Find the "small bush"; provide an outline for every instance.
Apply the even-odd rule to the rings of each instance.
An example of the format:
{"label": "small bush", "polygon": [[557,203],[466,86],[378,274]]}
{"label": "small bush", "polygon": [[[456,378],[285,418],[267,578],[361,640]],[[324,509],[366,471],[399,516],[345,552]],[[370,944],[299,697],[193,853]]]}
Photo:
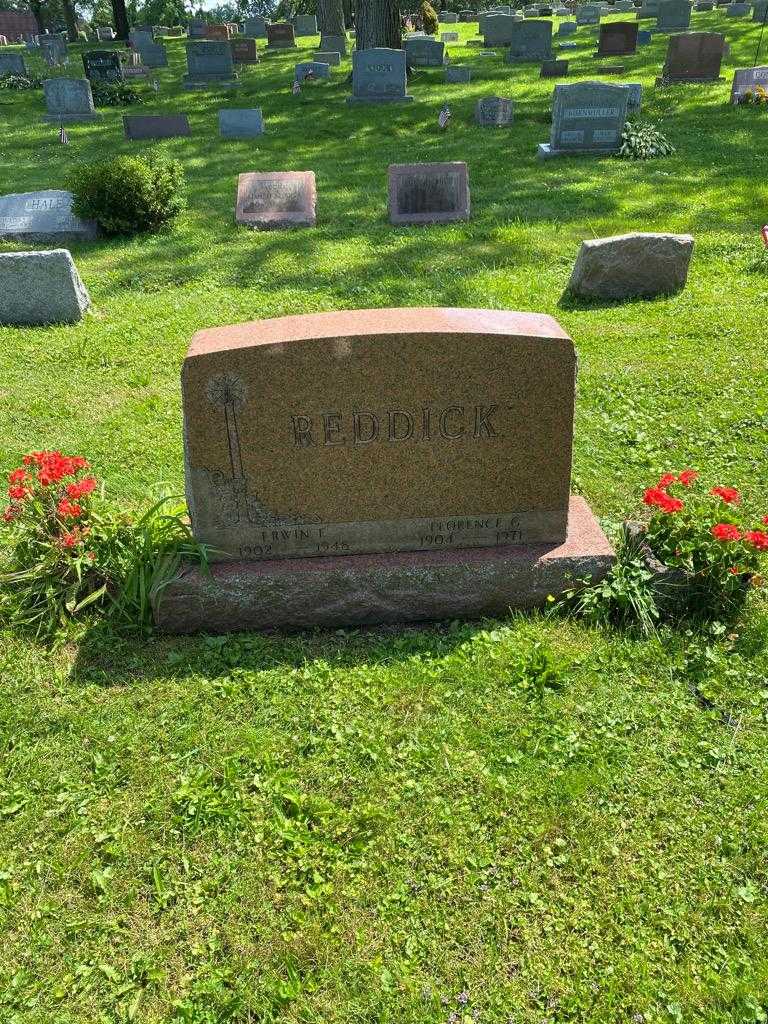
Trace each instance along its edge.
{"label": "small bush", "polygon": [[653,124],[641,122],[627,122],[622,135],[622,142],[617,155],[624,159],[645,160],[673,155],[676,150],[661,131]]}
{"label": "small bush", "polygon": [[186,184],[182,164],[159,153],[151,153],[145,156],[121,156],[92,164],[82,165],[73,172],[68,185],[74,196],[73,209],[77,216],[95,220],[107,234],[131,234],[144,231],[156,231],[174,218],[184,209]]}
{"label": "small bush", "polygon": [[41,88],[42,83],[40,79],[32,76],[24,76],[11,73],[0,76],[0,89],[5,89],[15,91],[29,90],[34,89]]}
{"label": "small bush", "polygon": [[138,91],[128,83],[122,82],[101,82],[92,84],[92,92],[95,106],[100,107],[112,106],[113,107],[137,104],[141,102],[141,97]]}
{"label": "small bush", "polygon": [[422,0],[420,11],[421,19],[424,32],[429,35],[435,35],[439,29],[439,21],[438,16],[431,4],[426,0]]}

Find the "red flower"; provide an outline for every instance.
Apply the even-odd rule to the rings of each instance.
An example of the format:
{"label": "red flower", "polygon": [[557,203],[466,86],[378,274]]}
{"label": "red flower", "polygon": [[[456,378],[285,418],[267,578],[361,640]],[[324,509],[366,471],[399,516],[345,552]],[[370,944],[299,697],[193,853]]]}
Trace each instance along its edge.
{"label": "red flower", "polygon": [[60,545],[65,548],[72,548],[78,543],[80,538],[78,529],[73,531],[62,533],[60,539]]}
{"label": "red flower", "polygon": [[724,523],[720,523],[713,526],[710,532],[718,541],[737,541],[741,539],[741,532],[735,525]]}
{"label": "red flower", "polygon": [[733,566],[728,569],[729,573],[735,575],[739,575],[742,571],[740,567],[736,566]]}
{"label": "red flower", "polygon": [[768,551],[768,533],[760,530],[755,530],[753,531],[749,531],[744,534],[744,540],[752,545],[759,551]]}
{"label": "red flower", "polygon": [[62,498],[57,505],[57,512],[62,517],[70,517],[74,518],[80,515],[82,511],[81,505],[71,502],[66,498]]}
{"label": "red flower", "polygon": [[29,495],[29,491],[24,485],[13,485],[8,488],[8,495],[13,500],[23,500]]}
{"label": "red flower", "polygon": [[739,504],[741,497],[739,492],[736,488],[730,487],[718,486],[713,488],[710,492],[712,495],[720,497],[723,502],[731,504]]}
{"label": "red flower", "polygon": [[660,487],[646,489],[643,500],[646,505],[658,507],[665,513],[673,513],[681,511],[684,507],[683,503],[680,499],[672,497],[664,490]]}
{"label": "red flower", "polygon": [[97,480],[93,477],[87,477],[77,482],[67,485],[66,490],[68,496],[73,499],[77,499],[93,492],[97,485]]}
{"label": "red flower", "polygon": [[24,482],[29,476],[23,468],[19,468],[12,471],[8,476],[9,483],[12,484]]}
{"label": "red flower", "polygon": [[699,474],[697,471],[688,469],[680,473],[678,477],[679,482],[688,487],[698,478]]}
{"label": "red flower", "polygon": [[768,525],[768,514],[764,516],[763,516],[762,520],[761,520],[764,525]]}
{"label": "red flower", "polygon": [[671,473],[668,473],[661,476],[657,485],[658,489],[665,489],[675,482],[677,478],[675,474]]}

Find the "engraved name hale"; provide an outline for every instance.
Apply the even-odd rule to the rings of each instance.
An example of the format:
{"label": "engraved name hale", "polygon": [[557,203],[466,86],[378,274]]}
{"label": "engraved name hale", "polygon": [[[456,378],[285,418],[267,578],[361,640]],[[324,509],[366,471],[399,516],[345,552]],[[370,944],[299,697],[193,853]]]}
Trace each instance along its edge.
{"label": "engraved name hale", "polygon": [[291,417],[291,429],[293,445],[298,448],[326,446],[354,446],[382,443],[415,442],[437,440],[464,440],[485,439],[505,436],[502,428],[503,420],[510,407],[492,404],[462,405],[457,404],[440,408],[424,407],[416,410],[394,409],[376,412],[366,409],[357,409],[347,413],[332,411],[319,414],[296,414]]}

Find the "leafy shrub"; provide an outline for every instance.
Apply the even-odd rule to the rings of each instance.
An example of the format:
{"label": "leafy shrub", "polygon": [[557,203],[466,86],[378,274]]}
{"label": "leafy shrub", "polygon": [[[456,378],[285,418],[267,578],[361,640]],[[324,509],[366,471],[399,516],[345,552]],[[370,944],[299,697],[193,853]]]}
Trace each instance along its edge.
{"label": "leafy shrub", "polygon": [[439,30],[439,21],[438,16],[431,4],[426,0],[422,0],[420,8],[420,14],[424,33],[431,35],[435,35]]}
{"label": "leafy shrub", "polygon": [[29,90],[41,88],[42,82],[40,79],[33,76],[26,76],[10,73],[0,76],[0,89],[5,89],[15,91]]}
{"label": "leafy shrub", "polygon": [[78,217],[96,220],[107,234],[129,234],[145,231],[156,231],[179,214],[186,205],[186,182],[181,164],[158,153],[151,153],[145,156],[121,156],[92,164],[82,165],[73,172],[68,186],[74,195],[73,210]]}
{"label": "leafy shrub", "polygon": [[606,576],[600,582],[593,582],[590,577],[579,581],[577,585],[565,592],[556,606],[558,610],[575,615],[593,625],[627,628],[638,628],[643,634],[649,634],[654,630],[659,614],[651,584],[652,574],[641,561],[626,545],[618,547],[616,560]]}
{"label": "leafy shrub", "polygon": [[642,122],[626,122],[622,135],[622,141],[617,156],[624,159],[645,160],[673,155],[676,150],[661,131],[653,124]]}
{"label": "leafy shrub", "polygon": [[152,620],[150,593],[158,590],[174,575],[183,556],[205,561],[205,550],[195,543],[179,509],[163,512],[164,500],[155,504],[135,523],[126,516],[110,514],[93,507],[99,485],[84,458],[63,456],[59,451],[41,451],[24,456],[23,465],[9,474],[9,504],[1,518],[8,532],[8,546],[0,573],[0,614],[10,625],[31,630],[38,636],[50,637],[68,622],[82,618],[85,612],[100,612],[119,628],[148,631]]}
{"label": "leafy shrub", "polygon": [[99,82],[92,84],[92,92],[95,106],[103,107],[108,106],[121,106],[137,104],[141,102],[141,94],[131,85],[124,82]]}

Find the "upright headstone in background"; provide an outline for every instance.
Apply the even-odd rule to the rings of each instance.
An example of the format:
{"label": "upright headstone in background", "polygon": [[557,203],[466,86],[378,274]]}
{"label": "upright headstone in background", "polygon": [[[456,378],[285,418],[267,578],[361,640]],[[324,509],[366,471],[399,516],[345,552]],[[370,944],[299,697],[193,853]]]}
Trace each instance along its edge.
{"label": "upright headstone in background", "polygon": [[637,48],[638,26],[636,22],[608,22],[600,24],[600,35],[596,57],[613,57],[631,55],[635,53]]}
{"label": "upright headstone in background", "polygon": [[768,23],[768,0],[756,0],[752,9],[752,22]]}
{"label": "upright headstone in background", "polygon": [[323,51],[337,52],[343,56],[347,56],[347,36],[324,33],[321,34],[320,49]]}
{"label": "upright headstone in background", "polygon": [[726,16],[730,18],[742,18],[747,16],[750,11],[750,3],[730,3],[726,9]]}
{"label": "upright headstone in background", "polygon": [[257,137],[264,133],[264,122],[261,108],[252,108],[250,109],[220,109],[218,113],[219,131],[222,138],[233,139],[247,139]]}
{"label": "upright headstone in background", "polygon": [[514,29],[521,22],[517,16],[495,15],[485,19],[481,32],[484,38],[485,47],[504,46],[509,45],[512,39]]}
{"label": "upright headstone in background", "polygon": [[137,50],[143,64],[146,68],[151,68],[168,67],[168,62],[167,51],[163,44],[154,42],[141,44]]}
{"label": "upright headstone in background", "polygon": [[412,67],[442,67],[445,63],[445,43],[429,38],[410,38],[405,41],[405,49],[407,64]]}
{"label": "upright headstone in background", "polygon": [[83,53],[82,57],[85,75],[90,82],[99,83],[114,83],[122,81],[123,73],[118,50],[97,50]]}
{"label": "upright headstone in background", "polygon": [[230,41],[230,46],[234,64],[257,64],[259,60],[255,38],[245,38]]}
{"label": "upright headstone in background", "polygon": [[275,229],[295,227],[314,227],[316,220],[316,187],[314,171],[283,171],[279,172],[253,172],[240,174],[238,178],[235,219],[238,224],[257,229]]}
{"label": "upright headstone in background", "polygon": [[318,34],[317,20],[315,15],[296,15],[294,19],[295,36],[300,37],[312,36]]}
{"label": "upright headstone in background", "polygon": [[575,84],[555,86],[550,144],[540,144],[538,154],[541,158],[570,154],[605,154],[617,151],[621,143],[621,136],[627,116],[629,97],[628,91],[622,85],[613,85],[596,82],[583,82]]}
{"label": "upright headstone in background", "polygon": [[33,192],[0,196],[0,240],[29,244],[59,244],[94,239],[98,234],[98,228],[95,222],[78,218],[72,213],[73,197],[72,192],[61,190],[44,190]]}
{"label": "upright headstone in background", "polygon": [[406,51],[384,48],[374,48],[367,50],[355,50],[352,55],[353,67],[352,79],[353,95],[347,98],[347,102],[408,102],[413,100],[412,96],[406,94],[407,79],[406,72]]}
{"label": "upright headstone in background", "polygon": [[47,122],[63,123],[94,121],[99,115],[95,112],[90,82],[86,79],[55,78],[43,81],[43,86],[47,112],[42,119]]}
{"label": "upright headstone in background", "polygon": [[530,20],[513,24],[509,48],[505,58],[506,63],[537,62],[548,61],[552,59],[552,22],[543,20]]}
{"label": "upright headstone in background", "polygon": [[203,87],[210,83],[227,86],[233,86],[237,77],[233,65],[230,43],[222,41],[195,41],[186,44],[186,51],[188,71],[183,80],[184,88]]}
{"label": "upright headstone in background", "polygon": [[129,31],[129,42],[134,49],[139,50],[144,46],[153,45],[155,41],[153,28],[144,26],[143,28],[134,28]]}
{"label": "upright headstone in background", "polygon": [[204,38],[210,41],[223,42],[227,42],[231,39],[232,34],[228,25],[219,23],[209,23],[206,27]]}
{"label": "upright headstone in background", "polygon": [[41,54],[46,64],[50,67],[66,64],[68,60],[68,52],[66,40],[60,36],[56,35],[40,36],[40,48]]}
{"label": "upright headstone in background", "polygon": [[193,20],[189,22],[188,29],[188,35],[190,39],[197,40],[202,40],[206,38],[207,23],[201,20]]}
{"label": "upright headstone in background", "polygon": [[568,75],[569,65],[569,61],[561,59],[556,61],[555,59],[542,62],[540,73],[540,78],[551,78],[564,77]]}
{"label": "upright headstone in background", "polygon": [[471,82],[471,69],[460,65],[445,66],[445,82],[449,84],[465,84]]}
{"label": "upright headstone in background", "polygon": [[725,41],[724,36],[718,33],[695,32],[673,35],[669,40],[664,69],[658,83],[713,82],[719,79]]}
{"label": "upright headstone in background", "polygon": [[266,27],[267,23],[265,18],[261,16],[255,16],[245,20],[245,35],[257,39],[262,38],[266,38]]}
{"label": "upright headstone in background", "polygon": [[470,219],[470,201],[467,164],[463,162],[437,163],[393,164],[388,169],[389,191],[389,216],[392,224],[421,224],[450,222]]}
{"label": "upright headstone in background", "polygon": [[656,30],[662,32],[685,32],[690,26],[692,4],[686,0],[661,0],[659,5],[656,26]]}
{"label": "upright headstone in background", "polygon": [[295,42],[294,27],[289,23],[275,23],[267,25],[267,44],[269,48],[276,49],[295,48],[296,44]]}
{"label": "upright headstone in background", "polygon": [[483,127],[505,127],[513,124],[513,104],[511,99],[501,97],[491,96],[479,99],[476,104],[475,111],[475,119],[477,124]]}
{"label": "upright headstone in background", "polygon": [[97,30],[97,37],[99,41],[111,41],[115,39],[115,33],[113,27],[99,27]]}
{"label": "upright headstone in background", "polygon": [[565,22],[561,22],[558,28],[558,36],[563,37],[569,36],[577,32],[578,27],[576,22],[567,21]]}
{"label": "upright headstone in background", "polygon": [[583,498],[569,499],[576,362],[572,341],[551,317],[506,311],[434,309],[363,310],[287,318],[201,332],[193,340],[182,371],[187,502],[195,538],[235,560],[215,562],[208,573],[190,567],[151,596],[160,629],[178,632],[372,623],[507,613],[508,608],[542,604],[586,573],[599,580],[611,566],[612,552]]}
{"label": "upright headstone in background", "polygon": [[768,66],[759,66],[745,69],[737,69],[734,73],[731,94],[731,102],[735,104],[740,102],[748,91],[754,93],[757,87],[768,90]]}
{"label": "upright headstone in background", "polygon": [[576,8],[576,22],[578,26],[593,25],[599,25],[601,17],[601,9],[599,5],[595,4],[586,4]]}
{"label": "upright headstone in background", "polygon": [[27,77],[28,73],[23,53],[18,52],[0,53],[0,76],[11,75],[15,75]]}

